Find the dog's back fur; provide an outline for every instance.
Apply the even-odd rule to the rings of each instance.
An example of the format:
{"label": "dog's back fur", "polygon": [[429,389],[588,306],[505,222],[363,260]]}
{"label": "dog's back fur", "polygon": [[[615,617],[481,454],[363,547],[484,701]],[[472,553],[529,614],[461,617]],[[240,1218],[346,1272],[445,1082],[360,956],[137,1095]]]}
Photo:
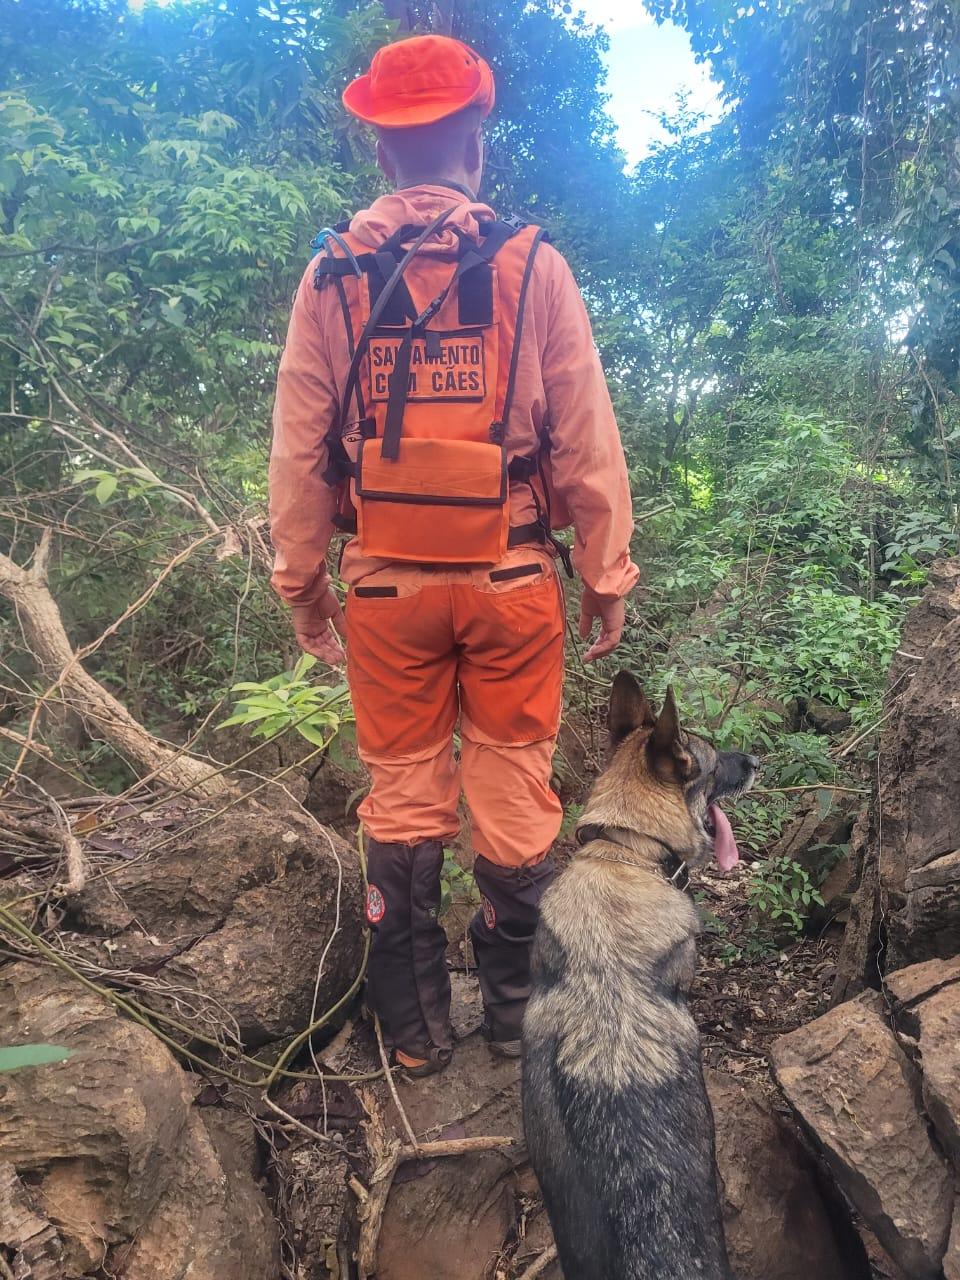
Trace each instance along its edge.
{"label": "dog's back fur", "polygon": [[580,824],[596,824],[616,839],[589,842],[545,897],[534,951],[533,988],[524,1026],[523,1103],[528,1150],[541,1186],[566,1280],[731,1280],[716,1183],[713,1122],[701,1071],[698,1033],[684,998],[694,972],[698,916],[689,898],[672,885],[660,867],[666,851],[697,862],[712,847],[707,806],[719,795],[749,786],[756,762],[738,753],[718,753],[705,740],[681,733],[672,696],[656,723],[636,682],[622,674],[615,683],[611,712],[612,763],[595,788]]}

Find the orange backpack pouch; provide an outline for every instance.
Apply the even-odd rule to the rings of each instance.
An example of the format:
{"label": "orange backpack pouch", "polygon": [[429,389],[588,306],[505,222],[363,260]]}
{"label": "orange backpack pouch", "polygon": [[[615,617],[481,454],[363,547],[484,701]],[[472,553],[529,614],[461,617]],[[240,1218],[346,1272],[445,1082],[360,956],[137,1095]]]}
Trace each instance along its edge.
{"label": "orange backpack pouch", "polygon": [[[525,288],[543,231],[513,223],[489,223],[479,244],[457,257],[417,251],[453,212],[451,208],[422,229],[405,252],[401,246],[417,228],[402,228],[373,254],[349,235],[342,245],[357,267],[355,284],[346,258],[324,258],[316,270],[337,277],[354,352],[343,395],[338,439],[349,460],[350,494],[344,524],[355,507],[360,552],[372,558],[415,563],[493,565],[506,554],[510,532],[509,477],[504,439],[518,357]],[[356,398],[357,419],[346,421]]]}
{"label": "orange backpack pouch", "polygon": [[360,550],[370,557],[430,563],[497,563],[506,552],[509,527],[508,487],[505,450],[501,445],[464,440],[402,438],[397,460],[383,459],[381,438],[363,440],[357,465],[356,488]]}

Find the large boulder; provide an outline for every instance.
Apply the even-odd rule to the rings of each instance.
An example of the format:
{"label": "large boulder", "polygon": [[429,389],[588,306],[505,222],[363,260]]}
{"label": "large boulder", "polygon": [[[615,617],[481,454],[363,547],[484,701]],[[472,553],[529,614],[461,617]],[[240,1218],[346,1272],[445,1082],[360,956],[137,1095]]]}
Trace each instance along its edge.
{"label": "large boulder", "polygon": [[821,1191],[815,1165],[793,1131],[777,1115],[758,1088],[716,1071],[707,1071],[706,1082],[714,1117],[727,1246],[733,1272],[742,1280],[870,1280],[869,1266],[859,1240]]}
{"label": "large boulder", "polygon": [[[93,877],[72,905],[66,926],[79,930],[70,945],[93,956],[105,967],[145,973],[206,997],[219,1022],[232,1021],[244,1046],[253,1047],[291,1034],[308,1023],[314,1004],[321,1011],[335,1003],[355,978],[361,958],[361,876],[356,850],[304,813],[293,810],[276,813],[245,803],[205,823],[202,815],[187,823],[149,835],[136,831],[136,856],[112,866],[110,877]],[[123,840],[123,826],[114,838]]]}
{"label": "large boulder", "polygon": [[836,862],[836,856],[831,852],[839,849],[845,852],[850,840],[858,805],[855,797],[848,793],[824,791],[803,799],[794,815],[770,851],[771,858],[788,858],[801,864],[816,882],[821,879],[824,867]]}
{"label": "large boulder", "polygon": [[[277,1232],[265,1198],[248,1171],[218,1150],[192,1101],[190,1081],[167,1049],[145,1028],[121,1018],[108,1003],[52,970],[23,963],[4,968],[0,994],[0,1043],[48,1042],[68,1047],[73,1055],[63,1063],[23,1070],[0,1077],[0,1164],[11,1166],[31,1200],[38,1220],[49,1224],[60,1241],[62,1280],[93,1274],[122,1274],[126,1280],[180,1280],[188,1274],[207,1280],[270,1280],[278,1271]],[[16,1255],[24,1243],[0,1213],[0,1242]]]}
{"label": "large boulder", "polygon": [[955,957],[951,962],[930,961],[887,975],[886,990],[893,1000],[895,1021],[917,1042],[922,1071],[922,1093],[926,1111],[932,1121],[941,1144],[956,1167],[960,1168],[960,957]]}
{"label": "large boulder", "polygon": [[882,915],[888,935],[884,963],[888,970],[930,958],[952,956],[960,950],[960,712],[960,557],[937,563],[931,571],[930,585],[920,604],[909,614],[889,677],[887,706],[893,711],[880,742],[877,785],[869,811],[854,831],[853,848],[858,884],[838,968],[835,1000],[842,1001],[876,980],[880,920]]}
{"label": "large boulder", "polygon": [[950,1230],[953,1201],[953,1174],[931,1138],[920,1105],[921,1086],[918,1074],[883,1017],[881,997],[868,992],[774,1042],[771,1065],[783,1093],[821,1151],[837,1183],[894,1260],[914,1280],[938,1280]]}

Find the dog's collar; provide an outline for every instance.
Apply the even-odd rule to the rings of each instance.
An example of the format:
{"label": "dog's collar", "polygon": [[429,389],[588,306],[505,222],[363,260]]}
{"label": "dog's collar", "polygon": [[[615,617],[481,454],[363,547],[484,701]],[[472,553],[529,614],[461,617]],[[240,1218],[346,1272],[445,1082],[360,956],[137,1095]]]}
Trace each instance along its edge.
{"label": "dog's collar", "polygon": [[[644,836],[660,846],[665,852],[665,856],[661,858],[660,865],[668,881],[680,889],[686,889],[691,881],[686,862],[661,840],[652,836]],[[578,827],[575,833],[577,843],[582,847],[594,841],[600,840],[626,848],[631,848],[601,823],[588,823]],[[600,860],[635,866],[642,866],[635,859],[625,858],[593,852],[589,855]]]}

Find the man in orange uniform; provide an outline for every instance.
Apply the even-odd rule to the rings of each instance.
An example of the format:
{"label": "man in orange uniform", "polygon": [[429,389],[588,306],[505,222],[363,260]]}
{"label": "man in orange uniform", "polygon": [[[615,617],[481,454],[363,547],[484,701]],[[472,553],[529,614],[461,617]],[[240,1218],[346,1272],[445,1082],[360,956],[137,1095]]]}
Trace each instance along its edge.
{"label": "man in orange uniform", "polygon": [[[347,109],[378,130],[378,163],[396,189],[327,236],[299,285],[279,374],[269,483],[276,589],[289,605],[301,647],[334,665],[343,659],[337,633],[345,635],[360,754],[372,781],[360,809],[368,850],[367,918],[374,932],[367,996],[383,1022],[398,1062],[417,1075],[442,1068],[452,1052],[444,934],[438,922],[443,845],[458,835],[461,786],[469,807],[481,908],[471,926],[485,1009],[485,1032],[495,1053],[516,1056],[529,984],[529,955],[541,896],[554,874],[550,851],[563,815],[549,781],[562,697],[564,614],[551,527],[574,526],[573,564],[583,580],[580,637],[600,629],[585,657],[589,662],[614,651],[623,629],[624,600],[639,576],[630,559],[631,502],[622,448],[587,314],[569,268],[538,228],[497,216],[476,198],[483,166],[482,122],[495,103],[493,77],[487,64],[468,46],[447,37],[421,35],[388,45],[343,95]],[[329,543],[335,531],[353,532],[340,566],[348,591],[345,623],[325,562]]]}

